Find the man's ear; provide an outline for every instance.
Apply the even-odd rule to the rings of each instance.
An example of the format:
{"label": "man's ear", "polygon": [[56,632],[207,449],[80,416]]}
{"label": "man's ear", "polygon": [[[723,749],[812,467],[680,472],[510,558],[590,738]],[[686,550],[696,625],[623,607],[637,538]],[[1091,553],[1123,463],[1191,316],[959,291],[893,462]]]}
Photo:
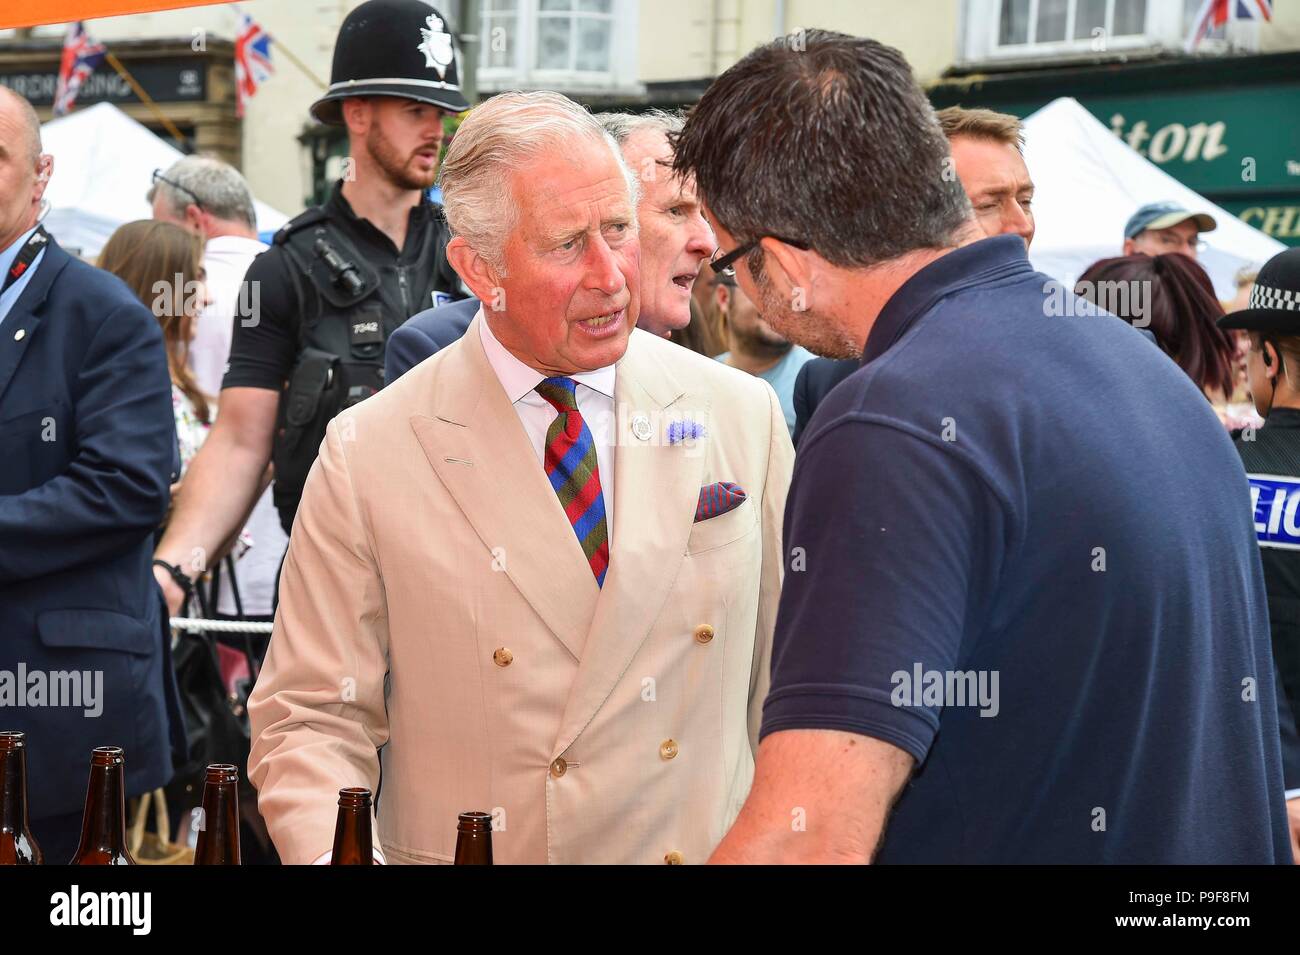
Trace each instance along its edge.
{"label": "man's ear", "polygon": [[721,313],[724,315],[728,312],[731,299],[731,291],[729,287],[726,283],[720,282],[714,286],[714,300]]}
{"label": "man's ear", "polygon": [[370,124],[371,105],[367,97],[349,97],[342,100],[340,104],[341,114],[345,125],[349,133],[360,135],[366,133]]}
{"label": "man's ear", "polygon": [[49,154],[42,153],[38,160],[36,168],[36,182],[33,200],[39,202],[42,198],[52,176],[54,167],[54,157]]}
{"label": "man's ear", "polygon": [[187,228],[206,239],[208,233],[206,228],[208,215],[194,203],[188,203],[185,209],[185,224]]}
{"label": "man's ear", "polygon": [[470,246],[465,238],[458,236],[449,241],[446,248],[447,259],[466,285],[476,297],[488,307],[500,299],[501,282],[497,272],[486,259]]}
{"label": "man's ear", "polygon": [[1136,251],[1136,244],[1134,239],[1130,238],[1126,238],[1123,243],[1122,250],[1122,256],[1128,256],[1133,255]]}
{"label": "man's ear", "polygon": [[798,249],[769,236],[761,240],[760,246],[766,253],[765,267],[769,282],[778,295],[788,303],[793,303],[797,298],[806,305],[810,298],[813,283],[812,252]]}

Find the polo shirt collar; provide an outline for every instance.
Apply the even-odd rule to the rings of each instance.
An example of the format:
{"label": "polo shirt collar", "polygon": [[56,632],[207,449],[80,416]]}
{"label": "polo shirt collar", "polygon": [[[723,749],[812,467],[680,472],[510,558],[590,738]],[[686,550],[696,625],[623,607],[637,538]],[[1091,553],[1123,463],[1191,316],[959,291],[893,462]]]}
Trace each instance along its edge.
{"label": "polo shirt collar", "polygon": [[925,266],[908,279],[886,303],[869,333],[862,359],[863,365],[885,353],[917,320],[927,313],[943,298],[957,291],[1020,272],[1032,273],[1023,239],[1013,235],[1000,235],[957,248]]}
{"label": "polo shirt collar", "polygon": [[222,255],[258,254],[269,247],[258,239],[235,235],[222,235],[210,238],[205,242],[205,255],[215,254]]}
{"label": "polo shirt collar", "polygon": [[[324,206],[328,214],[350,224],[355,234],[361,234],[389,249],[395,248],[391,239],[369,220],[358,216],[342,192],[343,180],[337,180]],[[405,249],[396,250],[399,254],[412,245],[413,240],[425,218],[430,215],[434,207],[426,190],[421,193],[420,200],[408,211],[408,227]]]}
{"label": "polo shirt collar", "polygon": [[[537,385],[545,380],[546,376],[525,364],[506,349],[492,333],[481,306],[478,315],[481,341],[487,358],[498,378],[509,400],[513,404],[533,393]],[[613,365],[591,371],[570,375],[575,381],[613,400],[617,368]]]}

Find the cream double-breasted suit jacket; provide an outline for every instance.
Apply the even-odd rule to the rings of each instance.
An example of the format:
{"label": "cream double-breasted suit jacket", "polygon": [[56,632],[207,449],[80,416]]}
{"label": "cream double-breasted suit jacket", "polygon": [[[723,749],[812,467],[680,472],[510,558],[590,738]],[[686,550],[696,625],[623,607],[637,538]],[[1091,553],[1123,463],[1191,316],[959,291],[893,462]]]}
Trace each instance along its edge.
{"label": "cream double-breasted suit jacket", "polygon": [[[615,392],[614,513],[610,567],[601,589],[536,455],[484,352],[476,322],[464,337],[332,422],[305,488],[282,574],[281,597],[270,649],[250,702],[253,742],[249,765],[262,813],[284,862],[309,863],[331,848],[339,787],[367,786],[378,794],[376,844],[390,864],[450,862],[461,810],[492,812],[496,863],[703,863],[729,827],[748,793],[782,573],[781,523],[794,455],[779,404],[767,383],[638,330],[617,366]],[[717,481],[735,482],[749,495],[735,510],[694,523],[700,488]],[[686,420],[703,426],[703,436],[670,444],[668,426]]]}

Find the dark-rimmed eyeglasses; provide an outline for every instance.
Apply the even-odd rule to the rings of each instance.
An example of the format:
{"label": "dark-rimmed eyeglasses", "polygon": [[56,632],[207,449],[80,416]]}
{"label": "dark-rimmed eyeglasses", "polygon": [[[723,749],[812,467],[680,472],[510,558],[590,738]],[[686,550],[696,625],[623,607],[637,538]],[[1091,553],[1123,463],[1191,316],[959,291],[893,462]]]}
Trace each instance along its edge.
{"label": "dark-rimmed eyeglasses", "polygon": [[774,235],[758,237],[737,247],[727,254],[714,257],[709,264],[715,274],[731,277],[735,276],[734,262],[757,247],[763,238],[773,238],[786,244],[805,251],[810,247],[807,243]]}
{"label": "dark-rimmed eyeglasses", "polygon": [[201,210],[203,210],[203,203],[197,195],[192,191],[165,177],[161,169],[155,169],[152,174],[151,181],[154,186],[161,182],[186,195],[191,199],[193,204]]}

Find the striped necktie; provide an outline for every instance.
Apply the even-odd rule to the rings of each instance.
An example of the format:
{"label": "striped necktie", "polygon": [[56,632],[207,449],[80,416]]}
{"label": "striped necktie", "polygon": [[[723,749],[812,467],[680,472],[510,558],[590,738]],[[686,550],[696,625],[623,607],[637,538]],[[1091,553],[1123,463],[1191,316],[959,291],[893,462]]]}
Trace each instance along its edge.
{"label": "striped necktie", "polygon": [[567,377],[550,377],[538,384],[534,390],[560,413],[547,431],[544,465],[548,477],[573,528],[598,584],[602,587],[609,562],[606,516],[594,439],[579,411],[576,400],[576,381]]}

